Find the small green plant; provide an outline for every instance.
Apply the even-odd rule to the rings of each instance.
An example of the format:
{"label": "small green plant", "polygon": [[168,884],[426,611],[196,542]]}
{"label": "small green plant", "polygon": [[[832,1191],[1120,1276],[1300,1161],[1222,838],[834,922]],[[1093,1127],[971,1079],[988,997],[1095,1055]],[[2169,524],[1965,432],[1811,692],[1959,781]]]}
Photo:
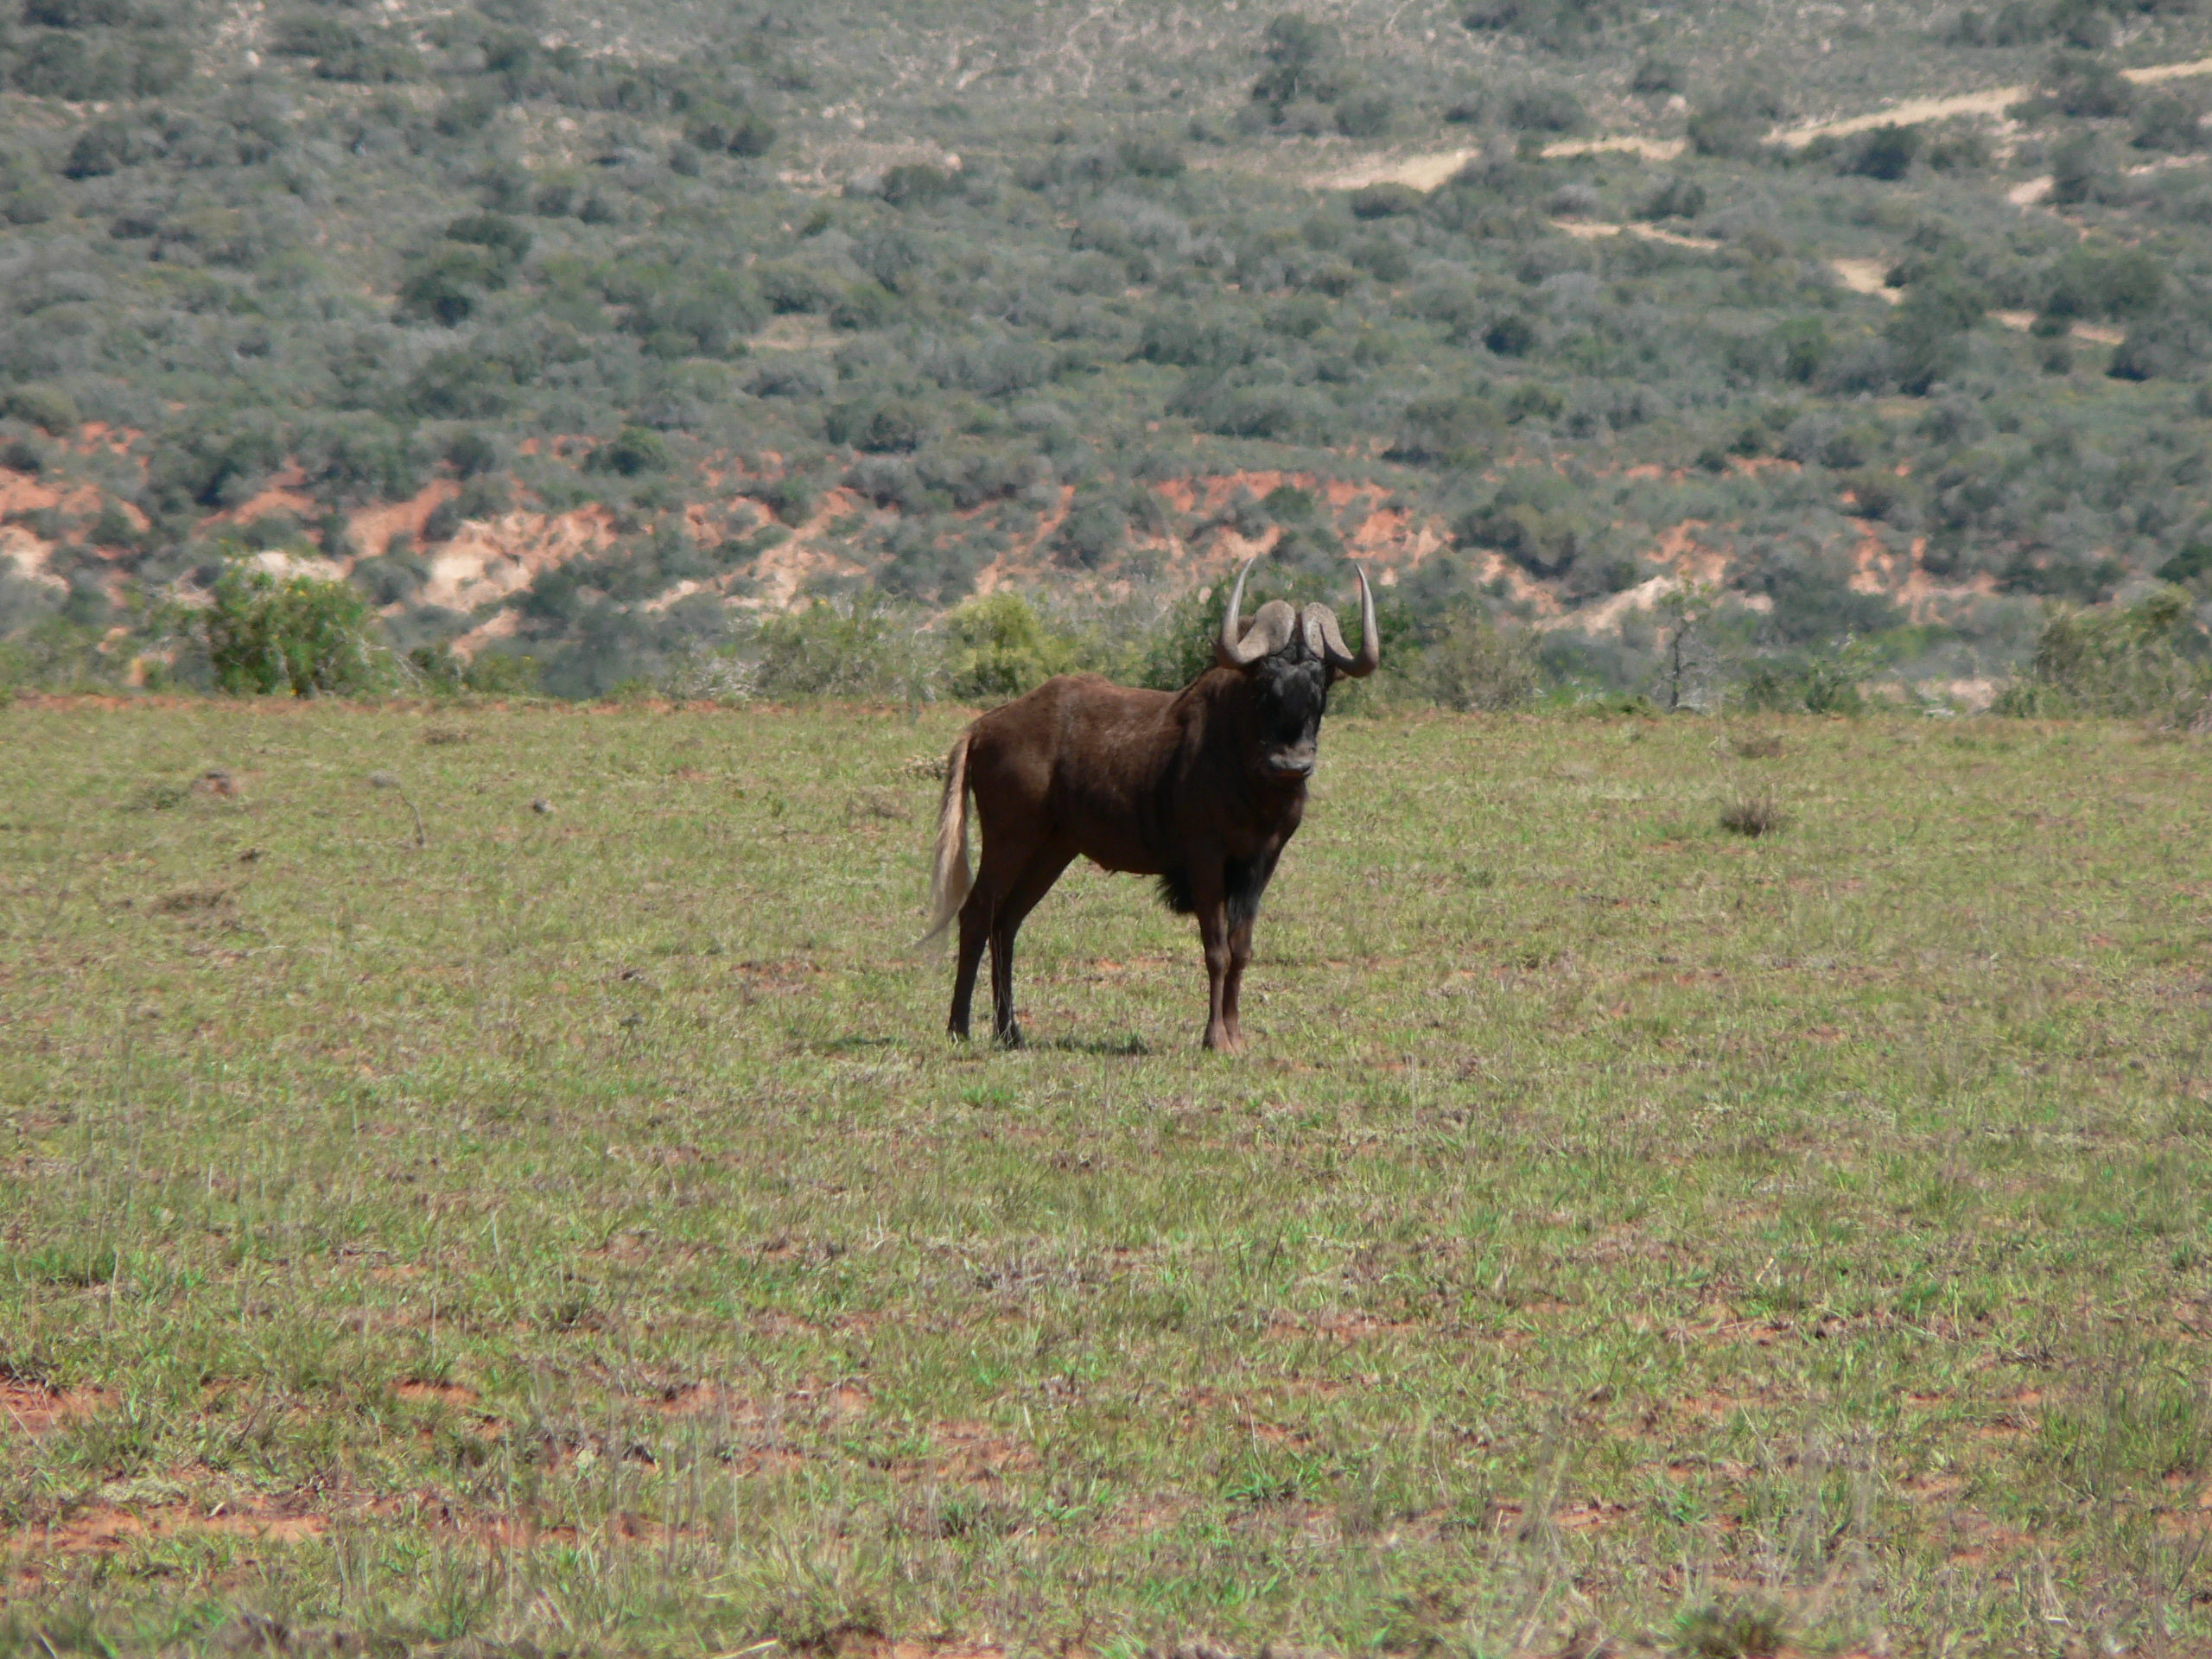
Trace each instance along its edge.
{"label": "small green plant", "polygon": [[100,630],[62,615],[49,615],[13,637],[0,639],[0,693],[14,690],[61,691],[112,686],[116,664],[102,653]]}
{"label": "small green plant", "polygon": [[380,689],[384,682],[379,648],[373,639],[378,622],[366,598],[347,584],[299,575],[280,578],[255,563],[233,558],[219,578],[200,623],[218,687],[230,695],[363,694]]}
{"label": "small green plant", "polygon": [[409,654],[406,664],[423,688],[435,696],[530,696],[538,694],[539,664],[534,656],[502,652],[481,652],[465,660],[443,644],[417,647]]}
{"label": "small green plant", "polygon": [[1868,652],[1862,646],[1848,643],[1835,651],[1764,659],[1752,663],[1744,672],[1737,691],[1737,702],[1746,709],[1773,713],[1802,713],[1856,715],[1864,712],[1866,700],[1859,689],[1861,678],[1872,668]]}
{"label": "small green plant", "polygon": [[1740,759],[1779,759],[1784,752],[1783,741],[1779,733],[1739,733],[1731,740],[1732,752]]}

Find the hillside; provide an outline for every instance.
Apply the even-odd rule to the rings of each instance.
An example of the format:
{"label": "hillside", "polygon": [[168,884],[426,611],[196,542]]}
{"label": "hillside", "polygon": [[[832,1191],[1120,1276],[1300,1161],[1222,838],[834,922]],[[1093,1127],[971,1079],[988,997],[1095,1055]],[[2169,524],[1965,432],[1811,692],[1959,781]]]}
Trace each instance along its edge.
{"label": "hillside", "polygon": [[342,571],[374,597],[397,645],[531,653],[556,691],[593,693],[739,638],[755,613],[861,586],[931,609],[999,588],[1153,608],[1259,550],[1276,586],[1337,588],[1344,551],[1373,559],[1416,622],[1472,605],[1538,628],[1553,672],[1626,686],[1649,677],[1658,605],[1688,582],[1709,584],[1735,653],[1808,658],[1853,639],[1910,678],[1956,686],[2015,663],[2048,600],[2097,602],[2164,579],[2212,596],[2203,376],[2212,361],[2212,178],[2202,132],[2212,27],[2189,8],[2014,3],[1992,13],[1760,5],[1643,14],[1599,0],[1313,7],[705,5],[150,6],[127,0],[29,0],[3,37],[0,634],[73,628],[126,663],[166,597],[187,602],[240,550]]}

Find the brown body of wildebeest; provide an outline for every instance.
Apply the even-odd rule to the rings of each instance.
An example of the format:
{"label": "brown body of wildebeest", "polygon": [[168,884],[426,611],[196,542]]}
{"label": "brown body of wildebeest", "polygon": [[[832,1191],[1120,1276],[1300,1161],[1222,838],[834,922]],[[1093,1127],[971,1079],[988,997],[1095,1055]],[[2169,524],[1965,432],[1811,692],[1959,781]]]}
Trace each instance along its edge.
{"label": "brown body of wildebeest", "polygon": [[[1269,601],[1247,621],[1240,614],[1248,563],[1237,577],[1216,644],[1217,665],[1178,694],[1122,688],[1094,676],[1061,676],[976,720],[953,746],[935,841],[931,938],[958,917],[958,957],[948,1030],[967,1037],[976,975],[986,944],[990,948],[995,1035],[1008,1046],[1020,1044],[1011,981],[1014,938],[1025,917],[1077,855],[1109,871],[1155,876],[1166,904],[1197,918],[1211,984],[1205,1046],[1232,1052],[1243,1046],[1237,1003],[1262,894],[1302,816],[1329,687],[1338,677],[1371,674],[1380,659],[1373,600],[1363,571],[1358,571],[1363,643],[1356,653],[1348,649],[1328,607]],[[982,831],[980,868],[971,883],[966,850],[969,795]]]}

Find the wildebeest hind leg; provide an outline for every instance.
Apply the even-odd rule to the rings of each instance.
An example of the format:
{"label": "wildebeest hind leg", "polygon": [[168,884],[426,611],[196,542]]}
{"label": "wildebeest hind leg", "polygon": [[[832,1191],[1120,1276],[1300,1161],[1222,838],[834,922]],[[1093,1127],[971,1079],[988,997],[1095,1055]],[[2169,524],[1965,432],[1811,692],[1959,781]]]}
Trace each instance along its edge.
{"label": "wildebeest hind leg", "polygon": [[995,938],[998,918],[1008,897],[1036,857],[1038,850],[1033,842],[995,838],[988,823],[983,831],[982,854],[976,877],[958,914],[959,939],[952,1003],[947,1029],[954,1037],[969,1036],[973,992],[983,952]]}
{"label": "wildebeest hind leg", "polygon": [[1020,1047],[1023,1039],[1015,1015],[1013,987],[1013,965],[1014,938],[1025,918],[1063,873],[1074,855],[1068,850],[1048,847],[1037,852],[998,908],[990,932],[995,1029],[998,1039],[1007,1047]]}
{"label": "wildebeest hind leg", "polygon": [[972,889],[959,914],[959,936],[954,988],[947,1029],[952,1036],[965,1039],[969,1035],[970,1012],[976,977],[989,931],[990,906],[982,888]]}
{"label": "wildebeest hind leg", "polygon": [[982,954],[993,934],[995,920],[1009,880],[1006,861],[994,858],[995,849],[987,839],[981,868],[958,916],[958,944],[954,988],[947,1030],[953,1035],[963,1039],[969,1036],[973,992]]}

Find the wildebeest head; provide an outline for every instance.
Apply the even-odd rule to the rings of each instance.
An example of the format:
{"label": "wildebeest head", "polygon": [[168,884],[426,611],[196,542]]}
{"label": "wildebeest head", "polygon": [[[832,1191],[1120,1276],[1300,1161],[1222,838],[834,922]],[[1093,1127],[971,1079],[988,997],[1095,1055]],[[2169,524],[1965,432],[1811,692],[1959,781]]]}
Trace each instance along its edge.
{"label": "wildebeest head", "polygon": [[1362,677],[1372,672],[1379,664],[1379,642],[1373,600],[1363,570],[1356,564],[1361,601],[1362,644],[1357,654],[1347,649],[1334,612],[1324,605],[1310,604],[1300,610],[1283,600],[1269,601],[1247,622],[1241,619],[1242,593],[1253,561],[1248,561],[1236,580],[1215,647],[1219,665],[1243,672],[1253,689],[1261,770],[1280,779],[1303,779],[1313,771],[1317,757],[1319,725],[1326,706],[1328,688],[1338,677]]}

